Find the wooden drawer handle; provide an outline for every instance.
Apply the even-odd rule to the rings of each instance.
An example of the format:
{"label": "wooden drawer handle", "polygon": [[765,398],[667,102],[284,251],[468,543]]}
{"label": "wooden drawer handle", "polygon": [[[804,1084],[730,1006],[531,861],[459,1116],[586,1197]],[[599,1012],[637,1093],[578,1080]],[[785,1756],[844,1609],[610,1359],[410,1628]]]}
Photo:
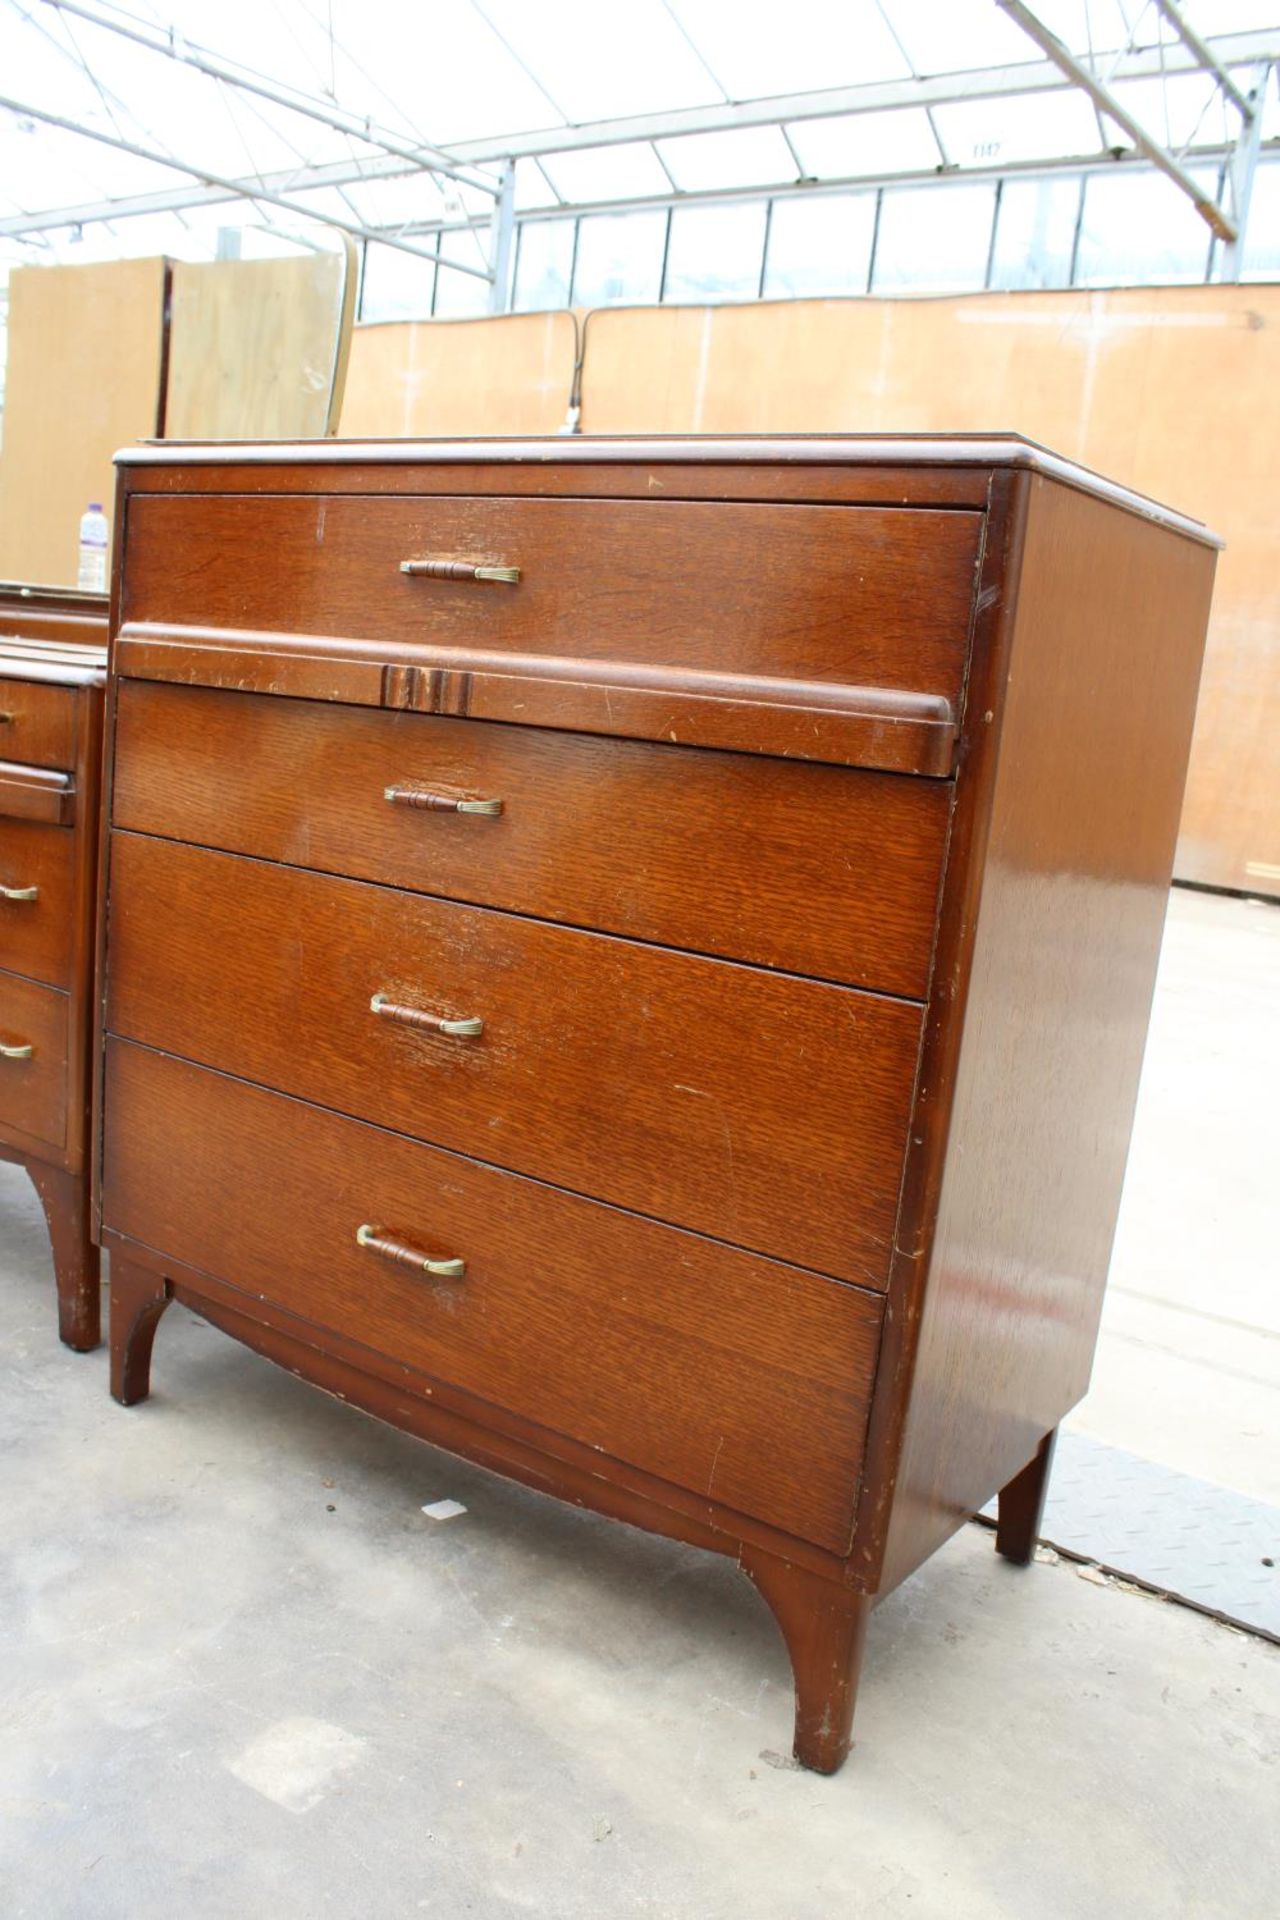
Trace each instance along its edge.
{"label": "wooden drawer handle", "polygon": [[389,803],[414,809],[493,817],[501,815],[504,803],[501,799],[460,797],[417,788],[394,785],[384,789],[384,797]]}
{"label": "wooden drawer handle", "polygon": [[0,1040],[0,1057],[11,1059],[28,1059],[32,1057],[34,1052],[34,1046],[30,1043],[8,1044]]}
{"label": "wooden drawer handle", "polygon": [[355,1236],[357,1245],[371,1250],[388,1259],[433,1277],[444,1278],[462,1278],[465,1273],[465,1261],[457,1258],[433,1259],[420,1251],[386,1234],[383,1230],[366,1223],[358,1228]]}
{"label": "wooden drawer handle", "polygon": [[0,710],[0,725],[13,723],[16,717],[13,711],[9,710]]}
{"label": "wooden drawer handle", "polygon": [[37,900],[39,890],[37,886],[16,888],[0,885],[0,900],[11,902],[30,902]]}
{"label": "wooden drawer handle", "polygon": [[407,575],[454,582],[472,581],[517,584],[521,577],[521,570],[515,566],[485,564],[445,558],[426,558],[418,560],[408,560],[400,562],[400,571]]}
{"label": "wooden drawer handle", "polygon": [[374,993],[370,1003],[371,1010],[377,1015],[400,1024],[456,1037],[476,1037],[483,1033],[484,1023],[483,1018],[473,1017],[448,1018],[394,1002],[384,993]]}

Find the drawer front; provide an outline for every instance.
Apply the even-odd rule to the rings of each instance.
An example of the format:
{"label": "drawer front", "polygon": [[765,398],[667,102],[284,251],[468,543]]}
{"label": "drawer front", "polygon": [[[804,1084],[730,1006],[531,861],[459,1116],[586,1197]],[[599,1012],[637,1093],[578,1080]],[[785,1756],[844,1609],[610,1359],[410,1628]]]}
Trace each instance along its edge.
{"label": "drawer front", "polygon": [[[107,1051],[104,1225],[279,1308],[641,1469],[840,1552],[849,1542],[882,1307],[877,1297],[508,1175],[115,1040]],[[361,1225],[434,1256],[463,1259],[463,1276],[431,1279],[356,1241]]]}
{"label": "drawer front", "polygon": [[76,835],[69,829],[0,817],[0,968],[57,987],[70,987],[77,898],[75,889]]}
{"label": "drawer front", "polygon": [[[947,782],[436,717],[124,681],[119,685],[113,816],[125,827],[670,945],[920,998],[926,993],[951,796]],[[387,802],[390,787],[501,801],[498,817],[425,810]]]}
{"label": "drawer front", "polygon": [[67,1093],[68,999],[65,994],[6,972],[0,975],[0,1045],[9,1050],[30,1048],[30,1052],[0,1053],[0,1127],[14,1130],[61,1149],[66,1141]]}
{"label": "drawer front", "polygon": [[[741,503],[432,497],[140,496],[131,500],[122,620],[478,648],[924,692],[959,699],[983,516],[971,511]],[[401,567],[434,560],[516,567],[518,583],[423,577]]]}
{"label": "drawer front", "polygon": [[[120,832],[113,836],[108,1021],[111,1031],[477,1157],[848,1280],[886,1284],[922,1020],[921,1007],[833,986]],[[413,1016],[484,1022],[480,1034],[424,1029]]]}
{"label": "drawer front", "polygon": [[67,688],[14,678],[0,678],[0,759],[71,772],[75,766],[76,716],[77,693]]}

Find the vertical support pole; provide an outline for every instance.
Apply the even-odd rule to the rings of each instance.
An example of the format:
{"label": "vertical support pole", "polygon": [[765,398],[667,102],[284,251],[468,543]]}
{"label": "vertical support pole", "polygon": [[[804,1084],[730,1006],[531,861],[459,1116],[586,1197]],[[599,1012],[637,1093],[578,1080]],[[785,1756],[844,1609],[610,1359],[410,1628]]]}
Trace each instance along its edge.
{"label": "vertical support pole", "polygon": [[514,202],[515,168],[514,161],[508,160],[503,163],[502,175],[491,221],[489,263],[492,276],[490,312],[504,313],[510,310],[514,264]]}
{"label": "vertical support pole", "polygon": [[1256,71],[1250,98],[1251,117],[1242,124],[1229,166],[1233,217],[1236,230],[1236,239],[1223,245],[1218,278],[1223,282],[1237,283],[1242,271],[1249,210],[1259,154],[1266,93],[1271,68],[1264,63]]}

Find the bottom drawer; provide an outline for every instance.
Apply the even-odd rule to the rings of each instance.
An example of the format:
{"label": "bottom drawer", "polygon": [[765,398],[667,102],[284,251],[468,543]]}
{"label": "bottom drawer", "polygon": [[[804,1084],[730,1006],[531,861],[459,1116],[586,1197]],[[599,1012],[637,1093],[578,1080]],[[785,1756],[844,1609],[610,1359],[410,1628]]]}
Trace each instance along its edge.
{"label": "bottom drawer", "polygon": [[0,1126],[29,1136],[59,1149],[66,1145],[68,1000],[66,993],[0,971],[0,1048],[16,1050],[0,1053]]}
{"label": "bottom drawer", "polygon": [[[105,1108],[104,1225],[290,1313],[664,1479],[838,1552],[849,1546],[882,1309],[874,1294],[652,1222],[124,1042],[108,1044]],[[360,1226],[439,1261],[464,1260],[463,1275],[431,1277],[356,1239]]]}

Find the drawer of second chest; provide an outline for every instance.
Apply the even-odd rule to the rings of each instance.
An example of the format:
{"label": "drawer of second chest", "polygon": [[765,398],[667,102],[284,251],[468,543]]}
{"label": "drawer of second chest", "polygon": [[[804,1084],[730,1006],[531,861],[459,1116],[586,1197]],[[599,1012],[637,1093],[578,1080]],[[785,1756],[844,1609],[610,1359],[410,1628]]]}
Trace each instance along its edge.
{"label": "drawer of second chest", "polygon": [[66,1140],[69,997],[64,993],[5,972],[0,972],[0,1127],[61,1149]]}
{"label": "drawer of second chest", "polygon": [[70,828],[0,816],[0,967],[54,986],[67,987],[70,983],[77,902],[75,883],[77,836]]}
{"label": "drawer of second chest", "polygon": [[76,692],[67,688],[13,678],[0,679],[0,759],[48,768],[71,770],[75,767]]}
{"label": "drawer of second chest", "polygon": [[527,1174],[839,1277],[881,1287],[886,1281],[922,1020],[917,1004],[117,831],[111,856],[108,1024],[112,1032]]}

